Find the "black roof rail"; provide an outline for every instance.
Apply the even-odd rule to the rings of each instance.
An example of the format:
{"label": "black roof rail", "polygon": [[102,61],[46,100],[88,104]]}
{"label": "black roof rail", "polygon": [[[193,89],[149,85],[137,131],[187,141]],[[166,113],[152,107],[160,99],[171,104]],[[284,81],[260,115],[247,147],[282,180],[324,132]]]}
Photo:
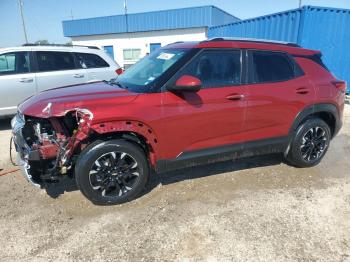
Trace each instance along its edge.
{"label": "black roof rail", "polygon": [[285,45],[293,47],[300,47],[298,44],[294,43],[287,42],[281,41],[264,39],[246,38],[231,38],[219,37],[215,37],[217,38],[212,38],[201,42],[207,42],[226,41],[233,41],[246,42],[261,43],[265,43],[281,45]]}
{"label": "black roof rail", "polygon": [[169,43],[171,44],[169,45],[174,44],[184,43],[184,41],[175,41],[177,42]]}
{"label": "black roof rail", "polygon": [[53,46],[62,47],[85,47],[91,49],[101,49],[95,46],[90,46],[78,45],[74,45],[58,44],[37,44],[31,43],[27,43],[22,45],[23,46],[51,46],[55,47]]}

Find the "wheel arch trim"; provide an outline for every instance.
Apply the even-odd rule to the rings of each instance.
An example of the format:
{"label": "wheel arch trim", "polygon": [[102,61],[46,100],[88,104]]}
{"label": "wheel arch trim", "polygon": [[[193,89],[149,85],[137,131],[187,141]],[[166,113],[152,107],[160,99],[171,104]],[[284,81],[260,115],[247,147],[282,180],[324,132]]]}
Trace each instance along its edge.
{"label": "wheel arch trim", "polygon": [[119,120],[117,121],[105,122],[91,125],[91,129],[95,132],[101,135],[107,134],[128,133],[133,133],[140,136],[144,138],[146,143],[150,149],[149,155],[152,166],[156,161],[159,150],[159,143],[158,138],[155,132],[151,127],[144,123],[140,121],[130,120]]}
{"label": "wheel arch trim", "polygon": [[329,113],[334,117],[335,121],[335,128],[333,136],[335,136],[338,131],[340,128],[342,123],[341,122],[340,115],[337,106],[333,104],[329,103],[324,103],[320,104],[316,104],[308,106],[305,108],[300,112],[298,114],[295,119],[289,132],[289,135],[291,138],[295,130],[299,127],[302,122],[306,120],[309,116],[319,113]]}

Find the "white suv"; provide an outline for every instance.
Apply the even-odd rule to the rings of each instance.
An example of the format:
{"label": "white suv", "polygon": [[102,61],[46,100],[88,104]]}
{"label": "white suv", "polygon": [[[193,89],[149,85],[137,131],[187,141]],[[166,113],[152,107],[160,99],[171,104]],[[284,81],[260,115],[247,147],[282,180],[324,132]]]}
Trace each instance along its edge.
{"label": "white suv", "polygon": [[123,71],[120,67],[106,52],[95,47],[71,46],[62,46],[56,45],[48,46],[26,45],[21,47],[5,48],[0,49],[0,117],[16,114],[17,104],[40,91],[65,86],[91,82],[105,80],[110,80],[115,77]]}

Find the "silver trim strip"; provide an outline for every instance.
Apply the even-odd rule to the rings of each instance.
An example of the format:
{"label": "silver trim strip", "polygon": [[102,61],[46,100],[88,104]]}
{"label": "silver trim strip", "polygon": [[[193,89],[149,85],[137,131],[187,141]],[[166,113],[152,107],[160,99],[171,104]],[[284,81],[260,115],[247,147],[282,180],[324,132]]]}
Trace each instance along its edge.
{"label": "silver trim strip", "polygon": [[6,110],[17,109],[17,106],[12,106],[14,107],[4,107],[0,108],[0,110]]}

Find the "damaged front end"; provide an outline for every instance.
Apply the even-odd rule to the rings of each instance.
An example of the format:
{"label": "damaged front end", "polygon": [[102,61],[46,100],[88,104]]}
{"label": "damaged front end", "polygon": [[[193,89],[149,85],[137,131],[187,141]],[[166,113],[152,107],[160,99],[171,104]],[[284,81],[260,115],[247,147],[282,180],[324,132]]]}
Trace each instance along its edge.
{"label": "damaged front end", "polygon": [[46,108],[42,111],[47,113],[47,117],[41,118],[24,115],[20,112],[11,120],[13,139],[18,156],[18,161],[24,175],[33,185],[43,188],[49,183],[53,183],[57,182],[68,174],[74,164],[74,155],[82,149],[82,142],[88,137],[90,130],[90,125],[93,118],[93,114],[89,110],[77,108],[67,111],[65,115],[61,117],[50,117],[49,113],[50,108]]}

